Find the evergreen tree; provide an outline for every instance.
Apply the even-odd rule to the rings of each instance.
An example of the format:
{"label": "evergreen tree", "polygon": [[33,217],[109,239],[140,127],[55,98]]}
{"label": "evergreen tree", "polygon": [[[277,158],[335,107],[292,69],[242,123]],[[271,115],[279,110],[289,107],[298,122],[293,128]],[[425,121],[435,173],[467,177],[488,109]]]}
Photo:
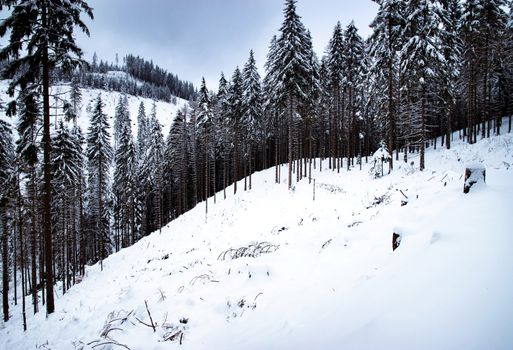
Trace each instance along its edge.
{"label": "evergreen tree", "polygon": [[284,12],[284,21],[280,29],[280,34],[276,43],[276,61],[278,65],[276,66],[277,99],[281,105],[285,107],[287,117],[288,131],[288,161],[289,165],[288,178],[288,187],[292,189],[292,175],[293,161],[299,158],[297,152],[294,152],[294,136],[297,135],[298,124],[301,117],[298,112],[308,98],[309,77],[311,73],[311,67],[309,63],[310,54],[306,30],[299,16],[296,12],[296,0],[286,0]]}
{"label": "evergreen tree", "polygon": [[114,122],[114,149],[117,149],[120,137],[123,129],[127,123],[130,124],[130,120],[128,103],[128,99],[126,95],[122,95],[119,99],[115,109]]}
{"label": "evergreen tree", "polygon": [[94,247],[96,254],[96,258],[100,260],[102,270],[103,268],[103,259],[110,253],[109,212],[108,204],[109,192],[109,168],[113,153],[110,141],[110,135],[108,131],[109,126],[107,116],[103,111],[104,105],[100,94],[96,99],[93,110],[91,114],[91,120],[87,135],[87,148],[86,153],[88,160],[88,181],[90,206],[94,243]]}
{"label": "evergreen tree", "polygon": [[148,119],[145,112],[145,107],[143,102],[141,101],[138,112],[137,121],[137,153],[139,158],[139,162],[141,162],[145,155],[147,150],[146,142],[148,138],[147,132],[148,126]]}
{"label": "evergreen tree", "polygon": [[[397,90],[398,78],[398,52],[401,40],[401,31],[404,20],[401,15],[401,1],[397,0],[385,0],[379,2],[379,7],[378,12],[371,25],[373,32],[371,39],[370,54],[374,60],[372,71],[376,79],[376,83],[384,88],[383,93],[378,96],[378,114],[385,116],[384,124],[386,125],[386,136],[388,147],[391,153],[397,146],[397,124],[396,117],[398,110]],[[390,170],[393,170],[393,157],[389,161]]]}
{"label": "evergreen tree", "polygon": [[63,107],[66,121],[72,121],[75,123],[80,114],[80,111],[82,99],[82,95],[79,82],[79,78],[77,76],[73,76],[71,80],[70,97],[69,101],[64,101],[64,105]]}
{"label": "evergreen tree", "polygon": [[[505,11],[506,0],[480,0],[481,10],[480,30],[481,44],[479,53],[480,59],[480,66],[482,73],[481,83],[482,99],[483,103],[481,116],[482,118],[481,137],[490,137],[492,126],[492,114],[494,110],[493,102],[494,102],[497,83],[502,77],[505,72],[498,69],[494,69],[493,66],[499,67],[499,63],[503,54],[504,36],[507,25],[507,15]],[[497,117],[497,123],[500,124],[501,117]],[[499,115],[499,111],[495,111]]]}
{"label": "evergreen tree", "polygon": [[458,35],[461,13],[460,5],[458,0],[441,1],[440,16],[442,22],[441,43],[441,49],[444,54],[441,69],[441,88],[440,86],[442,101],[442,115],[445,132],[445,144],[448,150],[451,146],[452,124],[452,117],[455,112],[456,102],[458,95],[458,82],[460,71],[460,62],[462,46],[462,42]]}
{"label": "evergreen tree", "polygon": [[261,133],[263,128],[262,117],[262,101],[260,76],[257,69],[253,52],[251,49],[249,58],[244,67],[243,74],[243,97],[242,104],[243,114],[241,122],[245,131],[245,135],[244,140],[248,151],[246,152],[249,165],[249,189],[251,189],[251,174],[253,171],[253,153],[256,146],[263,137]]}
{"label": "evergreen tree", "polygon": [[156,106],[154,102],[147,125],[148,139],[146,142],[147,150],[144,156],[140,170],[140,182],[145,191],[144,210],[143,235],[146,235],[157,229],[159,229],[163,226],[162,219],[162,190],[163,186],[162,181],[163,161],[164,141],[161,126],[157,118],[156,111]]}
{"label": "evergreen tree", "polygon": [[234,71],[229,89],[229,113],[231,133],[232,138],[231,142],[233,145],[233,157],[232,155],[233,169],[234,195],[237,191],[237,181],[241,178],[240,170],[241,142],[240,138],[241,130],[241,121],[244,112],[243,108],[243,78],[240,69],[237,67]]}
{"label": "evergreen tree", "polygon": [[176,177],[177,187],[177,197],[176,201],[178,214],[184,213],[190,207],[190,202],[188,198],[189,180],[189,136],[187,118],[187,109],[185,106],[183,109],[179,110],[171,126],[166,149],[166,154],[169,158],[171,167],[170,171]]}
{"label": "evergreen tree", "polygon": [[408,0],[405,5],[408,10],[406,15],[407,21],[405,25],[403,35],[406,43],[402,50],[402,72],[409,85],[411,119],[409,121],[409,127],[410,131],[408,137],[420,150],[420,170],[425,169],[425,144],[427,140],[429,122],[433,115],[438,92],[434,88],[440,74],[442,63],[443,53],[440,48],[440,27],[442,22],[434,8],[434,4],[428,0]]}
{"label": "evergreen tree", "polygon": [[206,212],[208,214],[208,200],[211,184],[211,175],[216,173],[211,168],[214,163],[212,162],[214,146],[213,145],[215,141],[213,132],[213,114],[210,96],[203,77],[199,92],[197,109],[196,114],[196,121],[197,125],[196,128],[199,134],[195,136],[201,137],[204,149],[202,151],[204,167],[204,177],[202,177],[204,181],[204,196]]}
{"label": "evergreen tree", "polygon": [[80,134],[64,125],[61,120],[52,140],[53,187],[54,191],[53,197],[53,224],[54,230],[60,244],[55,249],[61,253],[56,258],[59,269],[58,273],[63,283],[63,294],[75,281],[75,276],[79,269],[79,261],[78,257],[80,241],[80,210],[81,182],[83,178],[84,166],[84,159],[82,149],[82,140]]}
{"label": "evergreen tree", "polygon": [[462,63],[463,93],[464,92],[467,105],[467,123],[466,136],[469,143],[476,142],[477,130],[476,126],[478,109],[478,68],[479,54],[481,43],[480,32],[479,34],[481,6],[478,0],[469,0],[464,3],[462,14],[461,30],[460,30],[463,42]]}
{"label": "evergreen tree", "polygon": [[362,107],[361,92],[365,68],[363,65],[365,52],[363,40],[357,32],[357,28],[352,21],[348,26],[345,32],[345,54],[345,88],[347,92],[347,102],[345,106],[347,118],[347,168],[349,169],[351,163],[357,153],[356,145],[359,137],[361,125]]}
{"label": "evergreen tree", "polygon": [[118,226],[116,229],[121,231],[120,237],[116,237],[116,249],[127,247],[135,243],[138,236],[136,230],[137,185],[137,158],[136,147],[133,138],[128,110],[123,109],[127,114],[121,119],[118,146],[115,152],[115,164],[113,190],[116,209]]}
{"label": "evergreen tree", "polygon": [[228,168],[231,149],[232,131],[229,123],[230,119],[228,118],[230,105],[229,104],[229,85],[223,73],[221,73],[214,111],[214,122],[216,133],[215,137],[216,141],[216,147],[219,151],[219,153],[222,163],[222,184],[224,199],[226,199],[226,188],[229,182],[229,168]]}
{"label": "evergreen tree", "polygon": [[329,125],[330,145],[330,153],[331,155],[329,165],[331,169],[340,171],[340,162],[341,152],[340,147],[341,135],[343,128],[344,92],[343,94],[345,61],[344,52],[345,50],[343,32],[340,22],[338,22],[334,29],[332,37],[329,44],[327,60],[328,78],[330,91],[331,103],[331,113]]}

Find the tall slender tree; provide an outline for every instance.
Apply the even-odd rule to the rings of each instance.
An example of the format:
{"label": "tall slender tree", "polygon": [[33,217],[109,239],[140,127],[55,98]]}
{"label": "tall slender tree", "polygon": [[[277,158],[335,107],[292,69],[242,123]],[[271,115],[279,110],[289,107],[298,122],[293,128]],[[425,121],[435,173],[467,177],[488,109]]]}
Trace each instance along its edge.
{"label": "tall slender tree", "polygon": [[276,43],[276,62],[278,62],[276,76],[278,93],[277,97],[280,104],[285,107],[287,117],[288,133],[288,161],[289,165],[288,174],[288,187],[292,189],[292,181],[293,161],[298,158],[297,149],[295,153],[294,140],[297,133],[298,125],[301,115],[298,113],[308,97],[309,77],[311,73],[311,67],[309,63],[310,54],[309,49],[307,33],[300,16],[296,13],[296,0],[286,0],[284,11],[284,20],[280,30],[280,34]]}
{"label": "tall slender tree", "polygon": [[0,192],[0,216],[2,267],[2,294],[3,316],[4,323],[9,320],[9,259],[8,240],[9,232],[7,224],[7,207],[10,200],[8,190],[10,186],[11,178],[13,173],[14,147],[12,139],[10,125],[4,121],[0,119],[0,187],[3,189]]}
{"label": "tall slender tree", "polygon": [[104,105],[100,94],[95,101],[94,107],[91,116],[91,121],[87,135],[87,148],[86,153],[88,161],[89,191],[89,197],[95,244],[95,250],[100,261],[101,267],[103,270],[103,259],[107,256],[110,251],[110,241],[108,204],[109,188],[109,168],[113,153],[110,141],[110,135],[108,131],[109,126],[107,116],[103,111]]}
{"label": "tall slender tree", "polygon": [[262,113],[262,106],[261,83],[260,78],[254,57],[253,51],[251,49],[249,58],[244,67],[243,74],[243,116],[241,122],[245,131],[245,135],[244,139],[247,147],[247,156],[249,168],[249,189],[251,189],[251,174],[253,171],[253,154],[257,145],[263,138],[262,132],[263,128]]}
{"label": "tall slender tree", "polygon": [[[378,102],[379,114],[385,116],[384,124],[386,125],[386,136],[388,148],[391,153],[397,146],[397,124],[396,117],[398,110],[397,92],[398,74],[399,76],[398,53],[400,44],[401,28],[404,22],[401,9],[401,2],[398,0],[385,0],[378,1],[379,5],[378,13],[371,24],[373,31],[371,39],[370,54],[374,58],[374,63],[372,67],[372,72],[375,76],[378,84],[385,88],[384,93],[380,94]],[[391,171],[393,168],[393,156],[389,164]]]}

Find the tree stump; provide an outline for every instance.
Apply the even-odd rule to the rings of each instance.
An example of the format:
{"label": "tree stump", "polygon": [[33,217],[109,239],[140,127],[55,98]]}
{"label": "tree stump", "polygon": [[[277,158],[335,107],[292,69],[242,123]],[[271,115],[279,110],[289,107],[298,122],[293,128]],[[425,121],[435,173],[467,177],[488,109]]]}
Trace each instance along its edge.
{"label": "tree stump", "polygon": [[392,241],[392,246],[394,252],[399,246],[401,242],[401,235],[394,232],[393,234]]}
{"label": "tree stump", "polygon": [[463,192],[466,194],[469,193],[471,187],[476,183],[480,181],[484,182],[485,184],[486,175],[486,171],[484,166],[480,164],[479,165],[467,166],[465,170],[465,179]]}

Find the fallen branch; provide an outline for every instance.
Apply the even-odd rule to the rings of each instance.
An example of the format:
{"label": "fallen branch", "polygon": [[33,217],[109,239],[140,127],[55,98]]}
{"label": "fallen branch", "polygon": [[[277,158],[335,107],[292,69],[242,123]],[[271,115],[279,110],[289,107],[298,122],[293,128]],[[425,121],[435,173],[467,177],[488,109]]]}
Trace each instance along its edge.
{"label": "fallen branch", "polygon": [[106,341],[96,344],[93,345],[94,342],[97,342],[97,340],[96,340],[86,344],[94,348],[99,346],[112,345],[119,346],[124,348],[128,350],[131,350],[128,346],[117,342],[112,340],[113,341]]}

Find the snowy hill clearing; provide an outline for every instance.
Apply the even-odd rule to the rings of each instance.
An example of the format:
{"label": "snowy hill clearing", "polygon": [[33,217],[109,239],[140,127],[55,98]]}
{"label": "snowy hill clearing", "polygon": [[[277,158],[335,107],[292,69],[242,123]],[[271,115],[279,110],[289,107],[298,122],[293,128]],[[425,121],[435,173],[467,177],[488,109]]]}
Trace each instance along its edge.
{"label": "snowy hill clearing", "polygon": [[[274,168],[253,175],[253,190],[234,194],[230,186],[226,201],[218,193],[216,205],[210,199],[208,218],[203,203],[156,232],[105,260],[103,273],[98,264],[88,268],[82,282],[74,286],[64,295],[58,290],[57,311],[46,319],[42,312],[28,319],[29,330],[23,334],[18,306],[12,309],[13,319],[0,327],[0,349],[122,349],[378,349],[513,349],[513,237],[510,218],[513,203],[513,135],[507,134],[469,145],[456,140],[451,151],[429,149],[426,158],[427,170],[421,173],[409,164],[397,162],[395,172],[380,179],[372,179],[369,174],[370,164],[338,174],[327,169],[315,171],[316,187],[313,201],[313,186],[305,178],[289,192],[286,184],[274,184]],[[471,162],[484,164],[487,172],[486,184],[478,183],[467,195],[462,192],[464,167]],[[402,234],[401,246],[392,252],[392,232]],[[406,195],[409,204],[400,206]],[[418,157],[409,158],[417,164]]]}
{"label": "snowy hill clearing", "polygon": [[[140,103],[143,102],[145,106],[146,115],[150,114],[154,101],[156,106],[157,117],[162,127],[164,135],[168,133],[172,122],[178,110],[189,102],[177,97],[177,104],[160,101],[155,101],[149,98],[139,97],[127,95],[129,106],[130,115],[132,122],[132,129],[136,134],[137,130],[137,117]],[[108,116],[110,121],[110,130],[111,136],[114,122],[115,109],[122,94],[115,91],[108,91],[97,89],[81,88],[82,96],[81,112],[78,121],[84,133],[86,132],[90,122],[90,114],[89,110],[93,105],[95,99],[101,94],[103,103],[105,104],[104,111]],[[51,93],[57,95],[61,99],[65,97],[69,94],[70,87],[66,85],[57,85],[52,87]],[[6,93],[8,82],[7,80],[0,80],[0,101],[6,102],[12,100]],[[13,119],[5,117],[5,111],[0,110],[0,118],[7,121],[15,127],[16,123]],[[51,98],[51,105],[55,106],[56,100]],[[55,118],[52,118],[51,123],[55,125]],[[58,106],[63,105],[59,101]]]}

